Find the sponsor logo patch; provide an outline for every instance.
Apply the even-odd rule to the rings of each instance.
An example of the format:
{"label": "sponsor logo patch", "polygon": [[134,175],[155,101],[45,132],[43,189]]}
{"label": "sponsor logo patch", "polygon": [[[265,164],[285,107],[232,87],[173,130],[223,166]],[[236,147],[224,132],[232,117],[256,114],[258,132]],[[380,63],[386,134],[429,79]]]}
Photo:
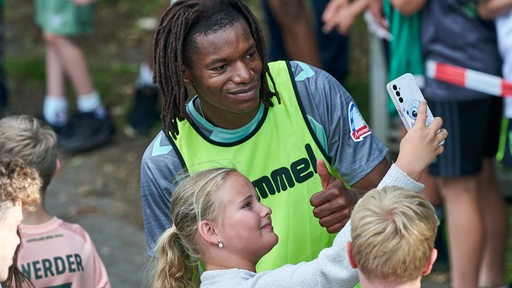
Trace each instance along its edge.
{"label": "sponsor logo patch", "polygon": [[348,114],[350,129],[351,133],[350,134],[351,138],[356,142],[362,141],[364,137],[370,135],[371,131],[356,106],[354,102],[350,102],[348,109]]}

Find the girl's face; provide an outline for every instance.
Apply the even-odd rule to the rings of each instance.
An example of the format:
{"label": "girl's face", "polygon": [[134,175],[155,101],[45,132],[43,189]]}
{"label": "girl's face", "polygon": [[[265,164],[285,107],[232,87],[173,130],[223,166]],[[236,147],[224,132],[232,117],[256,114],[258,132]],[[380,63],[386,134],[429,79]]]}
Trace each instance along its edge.
{"label": "girl's face", "polygon": [[186,56],[188,65],[185,66],[185,82],[193,87],[201,101],[201,108],[208,118],[218,126],[229,129],[239,128],[236,122],[243,122],[254,117],[259,107],[260,101],[259,97],[260,81],[260,75],[262,71],[262,62],[254,40],[245,21],[241,20],[214,33],[206,35],[196,35],[193,40],[196,48]]}
{"label": "girl's face", "polygon": [[8,275],[8,270],[12,263],[12,259],[15,251],[20,242],[19,236],[17,234],[17,230],[20,223],[23,217],[21,205],[19,202],[15,206],[9,205],[8,204],[7,208],[0,208],[1,209],[5,209],[5,211],[1,212],[0,227],[0,281],[5,281]]}
{"label": "girl's face", "polygon": [[278,238],[273,229],[271,221],[271,209],[259,202],[254,188],[252,184],[246,177],[239,173],[230,173],[224,181],[219,190],[224,204],[219,233],[219,239],[223,241],[224,247],[230,254],[238,256],[255,264],[278,243]]}

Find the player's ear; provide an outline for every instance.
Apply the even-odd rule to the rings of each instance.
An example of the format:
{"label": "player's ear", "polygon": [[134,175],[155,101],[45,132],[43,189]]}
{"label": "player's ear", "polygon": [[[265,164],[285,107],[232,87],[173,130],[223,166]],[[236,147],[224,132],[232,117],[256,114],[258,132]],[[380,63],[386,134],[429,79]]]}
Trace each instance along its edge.
{"label": "player's ear", "polygon": [[183,72],[183,80],[185,84],[186,85],[190,85],[192,84],[190,80],[190,73],[188,69],[189,68],[184,67]]}

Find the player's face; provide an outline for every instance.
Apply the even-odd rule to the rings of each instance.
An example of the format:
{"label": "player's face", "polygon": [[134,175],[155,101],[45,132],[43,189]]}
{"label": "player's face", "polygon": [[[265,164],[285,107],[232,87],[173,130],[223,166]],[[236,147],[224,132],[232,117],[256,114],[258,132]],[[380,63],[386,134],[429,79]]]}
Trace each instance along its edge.
{"label": "player's face", "polygon": [[246,177],[239,173],[230,173],[219,190],[224,203],[224,207],[220,227],[220,238],[225,246],[221,249],[227,249],[231,255],[236,255],[247,261],[255,264],[277,244],[278,238],[273,229],[271,218],[271,209],[259,202],[254,188],[252,184]]}
{"label": "player's face", "polygon": [[21,204],[18,204],[1,209],[6,209],[6,211],[2,212],[2,219],[0,219],[0,282],[6,280],[8,274],[8,270],[12,263],[13,256],[16,249],[20,242],[19,237],[17,233],[17,229],[23,217],[22,212]]}
{"label": "player's face", "polygon": [[185,67],[185,83],[192,85],[200,100],[202,110],[208,119],[216,125],[223,128],[232,129],[238,128],[250,121],[257,111],[260,103],[259,94],[262,66],[262,62],[256,47],[256,44],[245,21],[242,20],[213,34],[193,36],[196,49],[186,55],[187,61]]}

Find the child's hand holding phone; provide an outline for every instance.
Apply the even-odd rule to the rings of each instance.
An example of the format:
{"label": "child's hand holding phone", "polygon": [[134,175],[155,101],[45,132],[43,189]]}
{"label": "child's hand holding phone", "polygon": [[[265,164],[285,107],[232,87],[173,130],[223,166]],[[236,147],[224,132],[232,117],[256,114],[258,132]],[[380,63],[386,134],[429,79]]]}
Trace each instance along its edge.
{"label": "child's hand holding phone", "polygon": [[403,123],[408,132],[401,141],[400,146],[400,152],[397,160],[396,165],[405,171],[422,171],[415,168],[427,167],[435,158],[438,155],[444,151],[443,143],[449,133],[442,127],[442,120],[439,116],[434,118],[412,74],[407,73],[389,82],[386,87],[388,92]]}
{"label": "child's hand holding phone", "polygon": [[[432,118],[431,124],[427,126],[427,114],[428,108],[426,102],[422,101],[418,108],[417,119],[416,123],[401,140],[400,145],[400,151],[395,164],[404,171],[408,171],[408,174],[414,179],[418,180],[422,170],[430,165],[437,155],[441,154],[444,150],[444,146],[442,145],[448,134],[447,130],[442,128],[443,120],[439,117]],[[411,171],[421,171],[414,175],[410,175]]]}

